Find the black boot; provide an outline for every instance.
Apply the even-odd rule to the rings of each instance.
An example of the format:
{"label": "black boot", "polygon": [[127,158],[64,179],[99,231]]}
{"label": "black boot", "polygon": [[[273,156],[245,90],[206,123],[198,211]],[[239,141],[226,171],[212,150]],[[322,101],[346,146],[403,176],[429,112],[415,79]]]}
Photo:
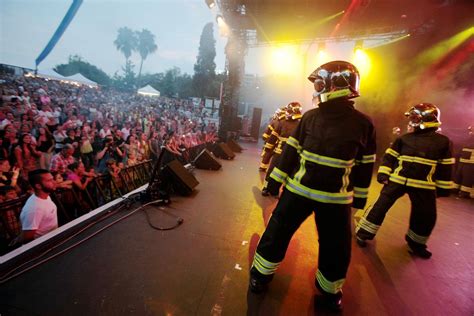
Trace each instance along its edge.
{"label": "black boot", "polygon": [[263,188],[261,192],[261,195],[264,196],[270,196],[270,193],[267,188]]}
{"label": "black boot", "polygon": [[356,241],[357,245],[361,248],[365,248],[367,245],[367,244],[366,240],[361,238],[357,236],[356,237]]}
{"label": "black boot", "polygon": [[323,304],[330,310],[335,311],[341,311],[342,309],[342,291],[339,291],[339,292],[335,294],[329,293],[323,290],[316,279],[315,281],[315,285],[316,287],[322,295],[323,300]]}
{"label": "black boot", "polygon": [[255,267],[252,267],[250,273],[249,287],[250,291],[256,294],[258,294],[264,292],[268,289],[268,285],[271,281],[273,278],[273,274],[271,275],[264,275],[257,271]]}
{"label": "black boot", "polygon": [[423,259],[427,259],[431,258],[432,254],[429,250],[428,252],[426,245],[419,244],[413,241],[412,241],[406,234],[405,239],[407,242],[409,254],[410,253]]}

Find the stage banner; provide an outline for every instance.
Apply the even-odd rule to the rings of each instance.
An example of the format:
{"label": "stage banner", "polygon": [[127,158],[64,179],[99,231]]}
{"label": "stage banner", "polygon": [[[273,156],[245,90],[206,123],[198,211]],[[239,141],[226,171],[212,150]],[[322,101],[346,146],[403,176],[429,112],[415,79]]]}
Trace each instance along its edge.
{"label": "stage banner", "polygon": [[35,61],[36,69],[40,63],[47,57],[61,37],[74,17],[77,12],[83,1],[84,0],[74,0],[70,7],[68,11],[54,34],[44,49]]}

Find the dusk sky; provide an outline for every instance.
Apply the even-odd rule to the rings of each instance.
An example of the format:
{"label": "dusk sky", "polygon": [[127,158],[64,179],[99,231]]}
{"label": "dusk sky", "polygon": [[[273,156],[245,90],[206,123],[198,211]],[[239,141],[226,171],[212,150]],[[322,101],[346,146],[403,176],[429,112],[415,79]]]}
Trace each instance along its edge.
{"label": "dusk sky", "polygon": [[[198,51],[200,35],[206,23],[213,22],[216,42],[216,69],[222,71],[225,65],[224,48],[227,39],[219,36],[214,15],[203,0],[85,0],[75,17],[50,55],[40,64],[39,69],[49,69],[60,63],[66,63],[70,55],[79,55],[85,60],[97,66],[112,75],[124,65],[124,57],[115,47],[113,43],[117,35],[117,29],[125,26],[134,30],[149,29],[156,37],[157,51],[145,60],[143,72],[151,73],[162,72],[175,66],[179,67],[182,72],[192,74]],[[0,63],[8,64],[30,68],[34,68],[34,61],[49,41],[71,4],[73,0],[0,0]],[[138,53],[133,53],[132,60],[138,69],[140,59]]]}

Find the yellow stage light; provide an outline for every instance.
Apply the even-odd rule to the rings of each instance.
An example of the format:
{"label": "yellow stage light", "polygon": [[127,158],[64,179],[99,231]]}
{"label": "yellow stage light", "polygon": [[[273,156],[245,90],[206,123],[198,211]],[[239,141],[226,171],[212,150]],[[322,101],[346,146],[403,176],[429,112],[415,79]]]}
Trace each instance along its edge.
{"label": "yellow stage light", "polygon": [[272,70],[276,73],[283,74],[297,73],[300,66],[301,58],[297,53],[295,47],[289,46],[282,46],[273,48],[271,55],[271,66]]}
{"label": "yellow stage light", "polygon": [[357,68],[362,78],[366,78],[368,75],[370,71],[371,67],[371,63],[369,55],[362,49],[356,49],[354,54],[353,61],[354,64]]}

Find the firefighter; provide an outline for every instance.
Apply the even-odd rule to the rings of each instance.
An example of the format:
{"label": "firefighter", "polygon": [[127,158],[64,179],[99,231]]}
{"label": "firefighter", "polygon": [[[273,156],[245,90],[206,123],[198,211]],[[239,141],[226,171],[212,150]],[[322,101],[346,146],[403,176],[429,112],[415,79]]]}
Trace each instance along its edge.
{"label": "firefighter", "polygon": [[458,191],[458,196],[464,198],[474,198],[474,133],[471,126],[468,127],[469,134],[469,138],[465,142],[460,154],[455,178],[455,187]]}
{"label": "firefighter", "polygon": [[453,186],[451,179],[451,171],[454,161],[451,150],[451,141],[447,137],[436,132],[441,124],[439,119],[440,115],[439,109],[435,105],[428,103],[421,103],[413,106],[405,114],[408,118],[413,131],[399,137],[394,142],[386,151],[381,165],[378,170],[377,181],[384,185],[379,197],[373,207],[366,211],[356,227],[357,244],[362,247],[366,246],[366,240],[372,240],[375,236],[391,206],[402,196],[407,193],[412,203],[409,228],[405,236],[409,251],[414,255],[427,259],[433,255],[427,249],[426,243],[435,225],[436,217],[436,196],[448,196]]}
{"label": "firefighter", "polygon": [[278,121],[267,142],[267,145],[274,146],[273,154],[271,160],[270,166],[267,171],[262,191],[262,196],[269,196],[267,195],[277,196],[281,183],[270,178],[270,175],[273,169],[278,163],[280,159],[283,148],[288,138],[296,127],[301,119],[302,115],[302,108],[300,102],[291,102],[285,107],[284,114],[284,118]]}
{"label": "firefighter", "polygon": [[272,118],[270,122],[262,136],[264,142],[264,146],[262,150],[261,157],[261,161],[259,171],[267,171],[269,164],[275,148],[275,144],[269,144],[268,141],[272,133],[275,129],[279,121],[285,119],[285,110],[284,112],[285,107],[277,109]]}
{"label": "firefighter", "polygon": [[318,268],[315,278],[315,285],[323,295],[323,300],[330,309],[339,310],[342,306],[342,288],[349,265],[351,252],[351,205],[356,208],[364,208],[366,202],[375,156],[375,131],[372,120],[354,108],[354,103],[351,99],[359,96],[359,73],[355,66],[345,61],[333,61],[318,67],[308,78],[314,85],[315,91],[312,96],[319,102],[319,106],[306,112],[293,133],[288,139],[279,162],[270,175],[272,179],[285,184],[281,196],[257,247],[250,273],[249,287],[252,292],[257,293],[264,291],[283,259],[292,236],[303,221],[314,212],[319,238],[319,249]]}

